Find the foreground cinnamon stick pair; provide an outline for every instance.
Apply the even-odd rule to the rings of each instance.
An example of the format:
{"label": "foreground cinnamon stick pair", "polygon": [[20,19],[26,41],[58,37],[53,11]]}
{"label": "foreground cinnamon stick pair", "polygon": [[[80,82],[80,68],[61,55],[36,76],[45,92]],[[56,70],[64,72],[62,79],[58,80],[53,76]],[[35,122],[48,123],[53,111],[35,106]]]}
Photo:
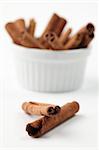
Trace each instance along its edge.
{"label": "foreground cinnamon stick pair", "polygon": [[69,28],[65,31],[63,31],[66,24],[67,24],[67,20],[61,17],[54,13],[44,31],[40,37],[38,38],[37,39],[34,35],[35,31],[36,23],[34,19],[31,19],[28,27],[25,26],[25,22],[23,19],[19,19],[13,22],[7,23],[5,27],[12,39],[15,44],[16,42],[16,44],[31,48],[47,49],[54,50],[62,50],[73,49],[84,48],[88,47],[89,43],[91,42],[94,37],[94,33],[95,29],[93,24],[91,23],[86,24],[86,25],[79,30],[75,35],[71,35],[72,29],[73,28]]}
{"label": "foreground cinnamon stick pair", "polygon": [[27,124],[26,129],[26,130],[30,136],[34,137],[36,138],[41,136],[53,128],[65,121],[74,116],[79,110],[79,105],[76,101],[72,101],[74,102],[68,103],[66,104],[61,107],[50,104],[41,103],[33,102],[26,102],[22,104],[22,109],[27,113],[31,115],[35,114],[36,115],[44,115],[44,117],[42,117],[39,119],[33,122]]}

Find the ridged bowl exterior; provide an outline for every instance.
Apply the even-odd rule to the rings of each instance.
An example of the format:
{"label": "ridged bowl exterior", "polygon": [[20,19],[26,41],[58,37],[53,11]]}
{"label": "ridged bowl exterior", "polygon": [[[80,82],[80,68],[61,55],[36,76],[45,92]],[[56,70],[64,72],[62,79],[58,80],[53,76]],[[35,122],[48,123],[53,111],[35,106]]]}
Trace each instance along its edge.
{"label": "ridged bowl exterior", "polygon": [[75,50],[57,51],[46,50],[32,49],[26,48],[19,46],[14,46],[14,52],[16,68],[18,79],[21,85],[25,88],[32,91],[49,92],[63,92],[75,90],[81,87],[81,86],[83,82],[85,71],[87,59],[88,54],[89,56],[90,50],[91,49],[79,49]]}

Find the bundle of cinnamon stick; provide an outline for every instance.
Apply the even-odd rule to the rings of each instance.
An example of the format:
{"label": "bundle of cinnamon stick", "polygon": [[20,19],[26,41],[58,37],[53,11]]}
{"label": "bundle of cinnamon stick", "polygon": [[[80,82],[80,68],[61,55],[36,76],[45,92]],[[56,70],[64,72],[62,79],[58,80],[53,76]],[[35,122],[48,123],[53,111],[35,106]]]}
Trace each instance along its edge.
{"label": "bundle of cinnamon stick", "polygon": [[26,126],[26,130],[30,136],[34,137],[36,138],[41,136],[58,125],[72,117],[79,111],[79,105],[76,101],[72,101],[74,102],[68,103],[66,104],[61,107],[60,107],[56,105],[43,103],[31,102],[26,102],[22,104],[22,108],[27,114],[32,115],[42,115],[45,117],[41,117],[40,119],[37,119],[37,120],[27,124]]}
{"label": "bundle of cinnamon stick", "polygon": [[75,49],[84,48],[88,47],[90,43],[94,37],[94,33],[95,29],[94,25],[92,23],[88,23],[79,30],[76,34],[72,35],[71,36],[72,28],[69,28],[65,30],[67,31],[63,31],[66,24],[67,24],[67,20],[66,20],[55,13],[54,13],[51,18],[48,24],[40,37],[35,37],[35,35],[36,21],[33,19],[30,20],[29,25],[30,26],[26,27],[24,19],[17,19],[16,21],[7,23],[5,26],[5,27],[7,31],[11,37],[14,43],[21,45],[25,47],[32,48],[46,49],[53,50],[64,50]]}

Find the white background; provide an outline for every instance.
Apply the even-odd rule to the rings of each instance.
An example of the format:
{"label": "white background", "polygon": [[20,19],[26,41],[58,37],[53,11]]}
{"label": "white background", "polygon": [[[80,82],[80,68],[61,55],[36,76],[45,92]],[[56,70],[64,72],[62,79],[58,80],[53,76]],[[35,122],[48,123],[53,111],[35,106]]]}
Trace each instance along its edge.
{"label": "white background", "polygon": [[[17,82],[14,64],[13,61],[13,57],[11,51],[11,41],[9,37],[4,28],[5,23],[21,17],[24,17],[27,21],[32,17],[36,19],[37,23],[36,35],[39,36],[43,30],[46,25],[49,18],[55,12],[64,17],[68,20],[68,26],[72,27],[75,32],[82,26],[91,21],[95,24],[97,30],[97,3],[53,3],[48,2],[44,3],[7,3],[6,4],[0,3],[0,70],[1,68],[0,77],[1,80],[0,85],[0,117],[0,147],[22,147],[29,148],[29,147],[33,148],[37,147],[39,149],[46,147],[48,148],[51,146],[55,148],[69,149],[70,148],[91,149],[96,150],[97,142],[97,94],[98,96],[97,65],[97,31],[96,33],[96,37],[93,41],[91,45],[92,45],[92,49],[91,54],[89,58],[86,70],[85,79],[82,88],[74,92],[54,94],[31,92],[21,88]],[[34,139],[28,136],[25,130],[25,127],[27,123],[32,121],[38,117],[35,116],[31,117],[27,115],[21,110],[21,106],[22,102],[27,101],[27,100],[45,102],[57,104],[62,105],[65,103],[73,100],[77,100],[80,104],[81,108],[79,112],[75,117],[59,126],[45,135],[38,139]]]}

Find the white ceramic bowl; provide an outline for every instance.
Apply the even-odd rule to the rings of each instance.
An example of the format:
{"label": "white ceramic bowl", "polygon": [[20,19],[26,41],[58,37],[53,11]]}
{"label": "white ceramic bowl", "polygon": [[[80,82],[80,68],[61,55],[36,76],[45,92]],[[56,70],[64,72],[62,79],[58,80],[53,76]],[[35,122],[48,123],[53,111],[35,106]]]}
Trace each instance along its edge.
{"label": "white ceramic bowl", "polygon": [[26,48],[21,46],[15,45],[14,46],[14,54],[15,58],[16,66],[17,71],[18,79],[21,85],[25,88],[29,90],[35,91],[46,92],[63,92],[75,90],[81,87],[83,81],[85,70],[86,65],[87,57],[90,53],[90,49],[80,49],[74,50],[56,51],[46,50],[34,49]]}

